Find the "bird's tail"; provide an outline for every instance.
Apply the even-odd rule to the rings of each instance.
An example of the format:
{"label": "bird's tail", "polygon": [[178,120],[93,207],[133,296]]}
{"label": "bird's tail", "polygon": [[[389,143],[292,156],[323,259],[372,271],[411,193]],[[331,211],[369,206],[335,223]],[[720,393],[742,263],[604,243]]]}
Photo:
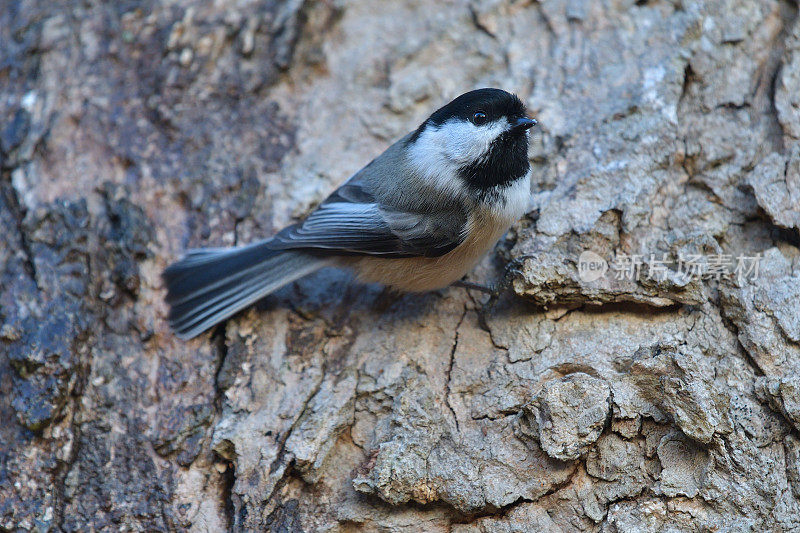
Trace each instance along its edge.
{"label": "bird's tail", "polygon": [[327,265],[329,260],[302,252],[273,250],[269,246],[269,241],[262,241],[244,247],[190,250],[183,258],[166,269],[163,276],[168,292],[166,300],[170,306],[169,321],[177,336],[183,339],[191,338],[282,287]]}

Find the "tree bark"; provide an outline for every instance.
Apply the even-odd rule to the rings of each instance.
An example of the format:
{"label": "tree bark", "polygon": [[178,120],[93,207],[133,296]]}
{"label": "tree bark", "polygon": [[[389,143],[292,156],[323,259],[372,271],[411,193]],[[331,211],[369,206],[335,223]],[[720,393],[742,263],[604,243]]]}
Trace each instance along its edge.
{"label": "tree bark", "polygon": [[[800,528],[800,34],[797,2],[786,0],[482,0],[373,2],[369,0],[48,2],[24,0],[0,4],[0,508],[0,531],[540,531],[788,531]],[[182,343],[168,331],[160,272],[187,247],[240,245],[269,235],[308,212],[340,183],[454,95],[485,85],[517,92],[541,124],[532,136],[533,196],[530,210],[469,279],[492,284],[515,259],[511,288],[496,304],[481,292],[456,288],[404,296],[354,282],[345,272],[325,271],[294,284],[197,339]],[[685,275],[689,263],[707,275]]]}

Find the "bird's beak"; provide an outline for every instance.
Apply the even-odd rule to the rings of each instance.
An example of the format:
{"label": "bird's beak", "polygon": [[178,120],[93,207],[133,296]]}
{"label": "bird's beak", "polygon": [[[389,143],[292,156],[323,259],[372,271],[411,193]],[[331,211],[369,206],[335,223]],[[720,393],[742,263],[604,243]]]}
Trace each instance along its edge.
{"label": "bird's beak", "polygon": [[524,131],[530,129],[538,123],[535,119],[533,119],[526,117],[520,117],[515,120],[512,124],[511,131],[518,132]]}

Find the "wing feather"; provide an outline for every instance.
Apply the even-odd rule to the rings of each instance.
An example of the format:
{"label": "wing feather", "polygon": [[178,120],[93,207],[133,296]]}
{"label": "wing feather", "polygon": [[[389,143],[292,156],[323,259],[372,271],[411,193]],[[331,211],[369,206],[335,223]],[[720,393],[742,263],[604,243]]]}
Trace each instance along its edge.
{"label": "wing feather", "polygon": [[361,184],[351,180],[335,192],[302,222],[285,228],[273,239],[271,247],[278,249],[310,249],[331,250],[346,254],[409,257],[419,256],[434,257],[442,255],[456,247],[463,239],[463,230],[466,223],[466,216],[458,211],[433,213],[413,212],[382,204]]}

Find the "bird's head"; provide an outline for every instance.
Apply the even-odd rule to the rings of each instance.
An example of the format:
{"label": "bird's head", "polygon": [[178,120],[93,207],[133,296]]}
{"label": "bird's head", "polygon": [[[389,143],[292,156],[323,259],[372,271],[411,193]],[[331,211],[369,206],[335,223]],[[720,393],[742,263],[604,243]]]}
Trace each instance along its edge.
{"label": "bird's head", "polygon": [[407,142],[412,163],[422,174],[437,180],[459,179],[470,189],[483,190],[508,184],[525,175],[529,171],[528,153],[528,132],[538,122],[528,117],[524,105],[517,96],[499,89],[485,88],[465,93],[433,113],[414,133]]}

